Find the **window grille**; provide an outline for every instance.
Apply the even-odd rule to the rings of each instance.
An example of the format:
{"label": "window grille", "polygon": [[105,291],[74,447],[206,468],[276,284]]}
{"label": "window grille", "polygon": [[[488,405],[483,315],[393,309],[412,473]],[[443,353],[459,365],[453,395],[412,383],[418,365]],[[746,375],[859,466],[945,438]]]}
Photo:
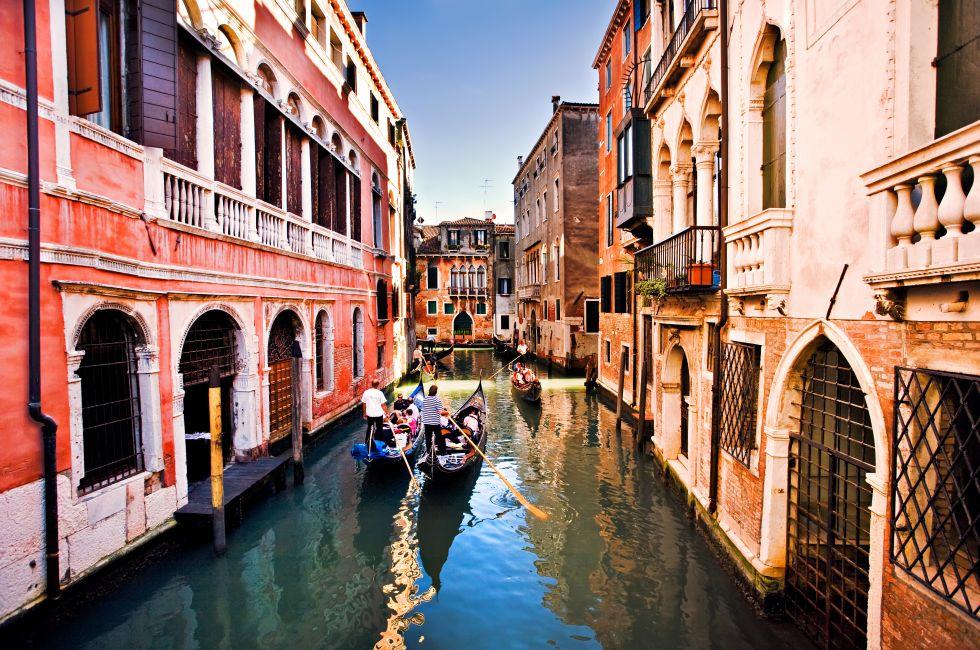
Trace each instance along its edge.
{"label": "window grille", "polygon": [[975,618],[980,617],[980,530],[977,523],[980,519],[980,377],[920,369],[896,368],[894,412],[894,470],[892,486],[893,516],[892,561],[937,594]]}
{"label": "window grille", "polygon": [[138,338],[135,330],[124,314],[114,310],[100,310],[90,317],[84,326],[77,348],[85,354],[76,373],[81,381],[84,466],[85,471],[79,485],[79,492],[83,494],[91,492],[138,473],[143,469],[140,398],[135,347]]}
{"label": "window grille", "polygon": [[720,412],[720,427],[721,447],[742,464],[749,466],[751,458],[751,453],[755,446],[758,404],[758,381],[760,361],[760,346],[734,342],[723,342],[721,347],[722,355],[721,361],[722,385]]}
{"label": "window grille", "polygon": [[235,325],[231,318],[222,312],[212,311],[204,314],[197,319],[188,332],[180,358],[179,371],[183,377],[183,384],[185,388],[196,385],[207,384],[211,367],[218,367],[222,378],[236,374],[236,360]]}

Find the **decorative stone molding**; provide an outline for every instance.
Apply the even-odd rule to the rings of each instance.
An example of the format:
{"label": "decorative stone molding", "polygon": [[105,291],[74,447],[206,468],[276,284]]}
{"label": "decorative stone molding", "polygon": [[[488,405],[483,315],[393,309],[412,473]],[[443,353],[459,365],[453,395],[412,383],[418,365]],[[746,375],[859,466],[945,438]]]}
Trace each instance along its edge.
{"label": "decorative stone molding", "polygon": [[778,311],[786,306],[785,299],[790,289],[790,241],[793,223],[793,211],[785,209],[768,209],[754,216],[726,227],[723,231],[727,252],[728,275],[731,283],[725,294],[741,297],[763,296],[766,308]]}

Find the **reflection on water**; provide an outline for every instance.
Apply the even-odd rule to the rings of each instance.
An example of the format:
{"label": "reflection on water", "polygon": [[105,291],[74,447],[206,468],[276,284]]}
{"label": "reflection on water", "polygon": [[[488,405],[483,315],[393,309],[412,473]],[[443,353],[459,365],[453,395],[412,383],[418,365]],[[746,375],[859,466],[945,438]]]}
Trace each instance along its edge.
{"label": "reflection on water", "polygon": [[[679,503],[668,495],[651,459],[637,454],[628,428],[617,434],[612,411],[582,389],[582,379],[546,378],[540,406],[513,399],[506,370],[486,384],[492,428],[487,450],[502,472],[551,517],[545,522],[531,518],[485,465],[451,486],[426,486],[416,495],[402,466],[392,466],[386,474],[356,466],[347,451],[362,436],[361,421],[340,427],[308,454],[306,484],[258,502],[247,514],[242,528],[231,531],[227,556],[215,560],[206,541],[168,555],[126,583],[41,630],[35,641],[41,646],[97,648],[132,647],[387,647],[478,648],[566,646],[716,648],[778,646],[793,633],[758,620],[690,526]],[[439,382],[441,395],[456,405],[474,389],[478,375],[489,377],[501,364],[488,352],[466,351],[447,359],[450,370]]]}

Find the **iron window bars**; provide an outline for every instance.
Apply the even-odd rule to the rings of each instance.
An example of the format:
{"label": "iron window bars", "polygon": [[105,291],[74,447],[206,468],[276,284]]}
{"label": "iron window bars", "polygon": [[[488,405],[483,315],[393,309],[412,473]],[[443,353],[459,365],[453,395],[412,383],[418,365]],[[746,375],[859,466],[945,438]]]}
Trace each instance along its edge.
{"label": "iron window bars", "polygon": [[721,348],[722,389],[720,411],[720,427],[721,447],[747,468],[750,464],[752,451],[755,447],[758,405],[758,384],[761,350],[760,346],[736,342],[723,342]]}
{"label": "iron window bars", "polygon": [[893,521],[891,556],[892,562],[947,601],[976,618],[980,617],[980,482],[980,377],[929,370],[897,367],[895,371],[893,454],[895,464],[892,483]]}
{"label": "iron window bars", "polygon": [[211,368],[217,365],[222,379],[236,374],[236,360],[235,325],[231,318],[221,312],[213,311],[204,314],[196,320],[188,332],[179,363],[179,371],[182,375],[184,388],[208,383]]}

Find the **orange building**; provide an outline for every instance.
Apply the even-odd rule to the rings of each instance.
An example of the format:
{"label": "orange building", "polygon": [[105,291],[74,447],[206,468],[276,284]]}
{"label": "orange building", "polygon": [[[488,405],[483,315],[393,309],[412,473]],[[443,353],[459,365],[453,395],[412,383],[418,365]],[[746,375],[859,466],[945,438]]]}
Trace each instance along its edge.
{"label": "orange building", "polygon": [[[0,280],[8,293],[1,328],[10,335],[0,354],[10,387],[0,397],[7,439],[0,451],[0,524],[7,550],[0,559],[0,621],[45,595],[46,566],[58,572],[49,589],[76,581],[117,553],[154,535],[187,500],[190,484],[206,477],[207,377],[212,367],[220,369],[226,461],[242,463],[288,446],[296,394],[302,429],[315,432],[351,409],[370,380],[393,381],[394,331],[404,332],[406,307],[398,278],[392,285],[392,261],[411,257],[390,242],[406,242],[403,193],[414,163],[402,115],[365,43],[365,18],[335,0],[298,3],[57,0],[37,4],[40,172],[31,174],[26,138],[25,35],[20,3],[8,3],[2,34],[0,119],[7,141],[0,151]],[[57,515],[46,529],[59,547],[45,549],[42,494],[42,437],[25,404],[29,375],[23,332],[27,329],[28,185],[40,181],[40,325],[42,410],[57,421],[55,475]],[[292,374],[291,355],[301,354],[299,376]]]}
{"label": "orange building", "polygon": [[422,341],[469,343],[489,343],[494,333],[494,241],[495,227],[489,212],[487,219],[464,218],[418,229],[417,278],[420,285],[414,299],[415,309],[416,339]]}

